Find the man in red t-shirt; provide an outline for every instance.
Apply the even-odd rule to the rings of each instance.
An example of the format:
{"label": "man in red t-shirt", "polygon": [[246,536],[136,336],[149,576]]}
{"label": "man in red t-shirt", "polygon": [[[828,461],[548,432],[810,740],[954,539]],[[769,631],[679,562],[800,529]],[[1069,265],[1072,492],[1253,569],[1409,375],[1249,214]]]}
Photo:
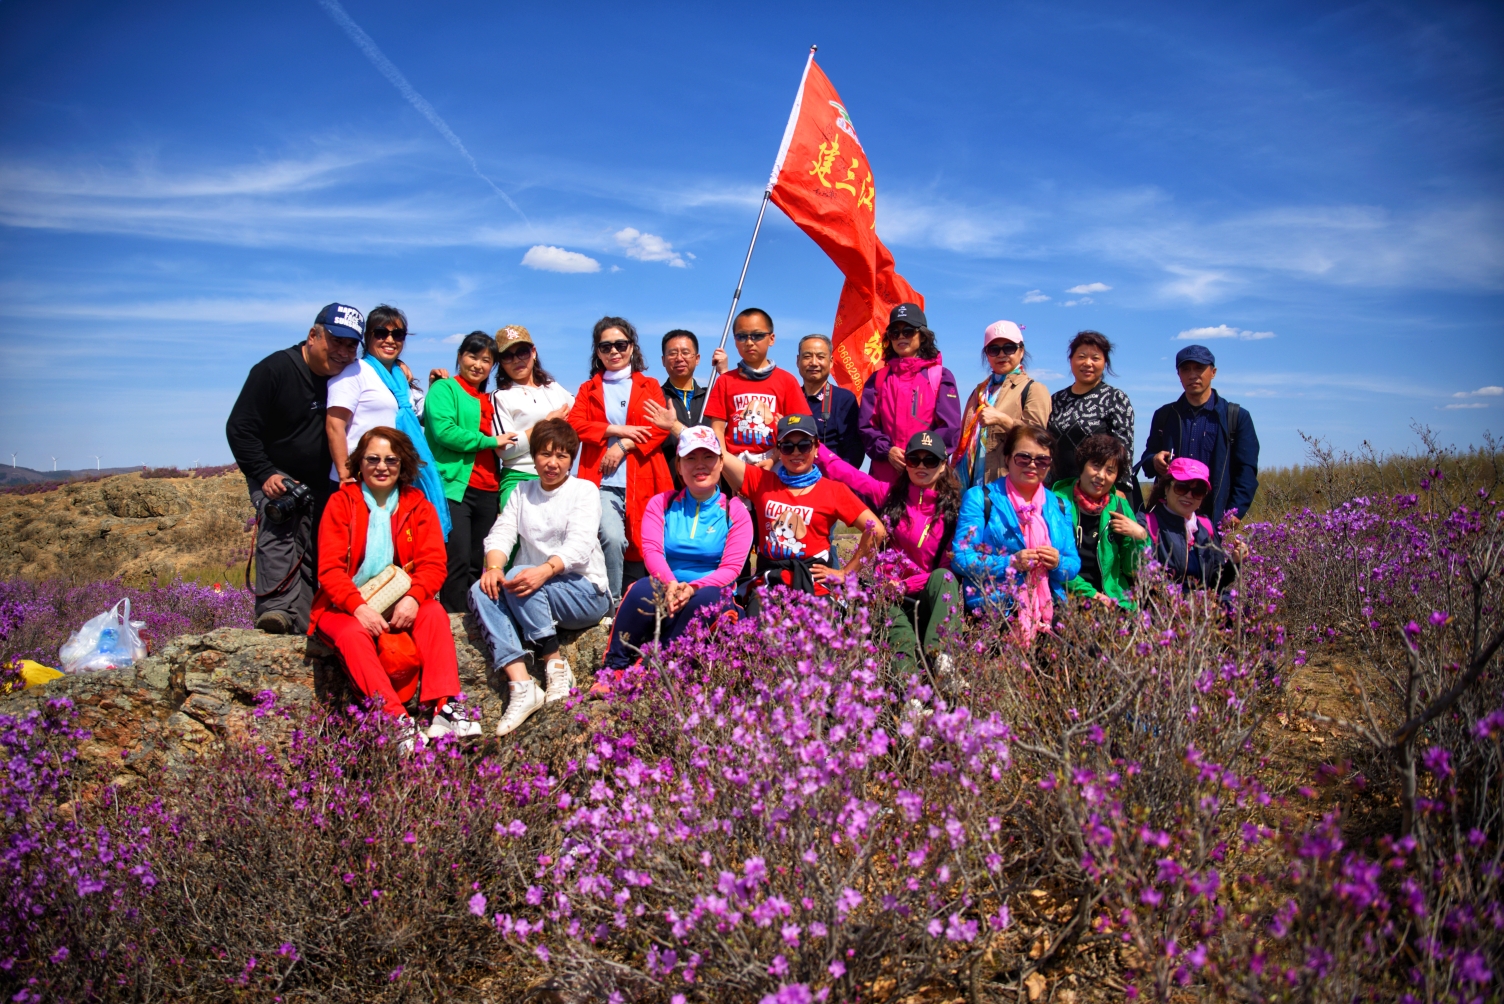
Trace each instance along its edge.
{"label": "man in red t-shirt", "polygon": [[773,455],[777,423],[785,415],[810,414],[801,383],[793,374],[768,361],[767,356],[776,339],[770,315],[758,308],[748,308],[737,315],[733,327],[733,335],[741,363],[718,378],[710,392],[703,410],[703,416],[720,437],[728,455],[741,456],[744,461],[755,463]]}

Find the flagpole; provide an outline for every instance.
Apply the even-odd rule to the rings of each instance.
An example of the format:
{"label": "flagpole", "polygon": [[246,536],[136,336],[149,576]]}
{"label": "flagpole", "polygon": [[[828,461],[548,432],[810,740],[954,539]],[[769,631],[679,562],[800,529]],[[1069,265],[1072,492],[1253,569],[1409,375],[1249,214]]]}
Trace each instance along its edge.
{"label": "flagpole", "polygon": [[[770,200],[772,189],[780,172],[798,118],[809,68],[817,50],[817,45],[811,45],[806,65],[775,163],[774,167],[764,191],[754,229],[728,312],[718,347],[723,351],[731,331],[742,290],[767,206]],[[707,387],[707,396],[720,375],[713,365]]]}

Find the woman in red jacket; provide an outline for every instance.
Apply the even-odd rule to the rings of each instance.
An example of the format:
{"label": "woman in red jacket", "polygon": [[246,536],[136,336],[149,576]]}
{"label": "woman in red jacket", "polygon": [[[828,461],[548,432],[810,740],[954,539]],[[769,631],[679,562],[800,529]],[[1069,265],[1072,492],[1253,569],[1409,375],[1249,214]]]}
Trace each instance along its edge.
{"label": "woman in red jacket", "polygon": [[[316,633],[339,652],[353,681],[367,697],[381,697],[386,712],[403,721],[403,748],[411,749],[418,733],[378,656],[378,640],[390,632],[410,632],[421,661],[421,701],[435,711],[426,734],[432,739],[449,732],[461,737],[480,734],[480,723],[471,721],[452,699],[460,693],[456,653],[448,616],[436,597],[446,578],[447,554],[437,511],[414,484],[421,463],[410,438],[394,428],[379,426],[365,432],[346,462],[354,483],[343,484],[326,505],[320,525],[319,590],[313,602],[309,634]],[[392,564],[408,573],[412,586],[384,616],[363,599],[360,587]]]}
{"label": "woman in red jacket", "polygon": [[622,317],[605,317],[598,321],[593,328],[591,378],[580,387],[568,419],[582,441],[578,476],[600,485],[602,509],[600,535],[613,607],[622,597],[625,561],[641,564],[640,531],[644,512],[650,499],[675,487],[661,448],[667,434],[650,423],[644,408],[648,401],[665,406],[661,384],[644,374],[646,366],[634,326]]}

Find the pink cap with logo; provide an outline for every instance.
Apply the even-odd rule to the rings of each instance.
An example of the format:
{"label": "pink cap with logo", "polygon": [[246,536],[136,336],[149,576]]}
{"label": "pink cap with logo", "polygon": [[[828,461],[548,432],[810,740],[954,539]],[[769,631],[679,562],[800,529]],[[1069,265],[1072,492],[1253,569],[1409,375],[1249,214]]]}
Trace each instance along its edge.
{"label": "pink cap with logo", "polygon": [[1210,474],[1208,466],[1200,461],[1185,457],[1179,457],[1171,461],[1167,469],[1168,476],[1174,481],[1181,482],[1202,481],[1210,489]]}
{"label": "pink cap with logo", "polygon": [[719,456],[722,452],[720,441],[713,429],[707,426],[698,425],[686,427],[679,437],[677,449],[677,455],[682,458],[697,449],[709,450]]}
{"label": "pink cap with logo", "polygon": [[984,331],[984,348],[996,341],[1004,340],[1020,344],[1023,342],[1023,326],[1008,320],[998,320],[989,325]]}

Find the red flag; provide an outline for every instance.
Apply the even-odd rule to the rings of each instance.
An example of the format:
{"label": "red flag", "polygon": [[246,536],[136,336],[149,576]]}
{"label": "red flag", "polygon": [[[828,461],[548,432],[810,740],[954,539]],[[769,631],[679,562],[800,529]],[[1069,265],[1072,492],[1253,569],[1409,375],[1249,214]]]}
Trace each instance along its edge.
{"label": "red flag", "polygon": [[924,306],[924,300],[895,269],[894,258],[875,233],[875,189],[870,165],[844,104],[811,55],[787,126],[770,181],[770,199],[825,251],[846,277],[831,334],[835,357],[833,371],[838,383],[859,394],[868,375],[882,364],[881,338],[891,309],[904,301]]}

